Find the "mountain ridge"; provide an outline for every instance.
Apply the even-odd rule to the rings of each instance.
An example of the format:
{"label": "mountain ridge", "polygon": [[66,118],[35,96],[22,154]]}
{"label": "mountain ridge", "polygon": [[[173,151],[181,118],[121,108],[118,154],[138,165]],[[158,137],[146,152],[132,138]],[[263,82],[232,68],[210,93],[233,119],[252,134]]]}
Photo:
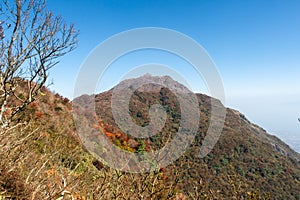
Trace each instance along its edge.
{"label": "mountain ridge", "polygon": [[[147,153],[157,150],[162,149],[180,128],[181,112],[178,100],[172,91],[164,87],[157,91],[152,84],[153,90],[137,90],[132,93],[129,105],[129,113],[134,123],[142,127],[149,125],[149,110],[152,105],[159,104],[164,108],[167,114],[165,126],[156,134],[148,138],[135,138],[129,133],[125,133],[116,126],[111,111],[111,103],[112,91],[108,91],[95,95],[84,95],[76,100],[83,103],[83,108],[78,108],[75,101],[71,102],[58,94],[54,94],[45,88],[41,89],[42,95],[16,117],[16,123],[23,123],[0,136],[0,175],[0,198],[17,199],[78,199],[82,200],[93,199],[228,199],[299,199],[300,175],[300,162],[296,160],[286,147],[282,147],[288,154],[277,151],[270,141],[276,144],[277,139],[270,136],[265,138],[265,131],[247,121],[245,117],[237,111],[228,108],[224,127],[219,139],[209,154],[202,158],[198,156],[210,123],[211,109],[211,98],[206,95],[197,95],[200,117],[199,126],[193,143],[187,147],[183,155],[167,166],[148,173],[128,173],[108,167],[104,161],[112,157],[97,157],[85,147],[86,141],[79,137],[77,126],[74,122],[74,114],[82,112],[79,120],[80,124],[94,131],[84,133],[92,139],[90,144],[95,145],[104,137],[118,148],[129,153],[136,153],[140,155],[140,159],[147,161]],[[103,149],[94,145],[94,149],[103,154]]]}
{"label": "mountain ridge", "polygon": [[[198,131],[194,142],[186,151],[184,155],[177,160],[166,169],[166,175],[172,171],[181,170],[182,163],[189,159],[189,166],[185,178],[188,180],[182,182],[179,187],[186,194],[193,192],[192,183],[202,177],[207,184],[216,189],[222,191],[222,198],[229,197],[230,193],[226,192],[221,180],[226,180],[228,175],[232,174],[238,179],[244,183],[244,189],[258,187],[261,192],[265,194],[269,193],[276,199],[281,199],[285,197],[298,199],[300,195],[298,189],[300,186],[300,155],[277,137],[269,134],[262,128],[252,123],[242,114],[238,111],[226,107],[226,117],[223,130],[218,141],[210,153],[202,159],[198,158],[200,148],[207,134],[207,131],[210,124],[212,100],[208,95],[200,94],[196,94],[199,105],[200,118]],[[100,120],[100,127],[113,144],[122,149],[131,152],[148,151],[152,151],[163,148],[174,135],[180,126],[181,114],[179,103],[174,90],[181,91],[184,86],[180,88],[179,83],[167,77],[155,77],[147,75],[141,77],[122,81],[116,86],[108,91],[90,96],[89,102],[95,102],[93,109]],[[150,125],[149,111],[150,107],[155,104],[159,104],[163,106],[168,116],[163,129],[154,136],[144,139],[139,139],[132,137],[130,132],[124,133],[118,126],[114,120],[111,109],[111,102],[113,95],[118,99],[118,92],[114,93],[115,88],[129,88],[134,83],[141,87],[130,88],[131,95],[129,103],[129,113],[133,122],[139,126],[144,127]],[[170,89],[160,85],[165,82],[170,85]],[[155,81],[154,85],[151,81],[144,80],[149,78]],[[196,172],[193,168],[198,169]]]}
{"label": "mountain ridge", "polygon": [[[148,73],[147,73],[142,76],[134,78],[128,79],[122,81],[114,87],[106,92],[113,92],[116,87],[129,87],[132,83],[139,85],[141,86],[137,88],[136,87],[136,91],[141,92],[159,92],[163,88],[162,84],[166,84],[171,91],[182,92],[186,93],[188,92],[193,93],[187,87],[180,83],[174,80],[169,75],[163,76],[154,76]],[[286,156],[290,157],[300,162],[300,154],[297,152],[275,135],[270,134],[266,130],[259,126],[251,122],[246,118],[244,114],[241,113],[237,110],[230,108],[226,108],[233,111],[242,120],[250,126],[251,130],[257,134],[262,141],[272,144],[275,150],[281,153]],[[213,99],[221,103],[219,100],[204,94],[199,93],[195,93],[197,96],[201,96],[206,98]],[[85,94],[78,97],[74,100],[83,98],[82,97],[86,98],[91,97],[90,95]],[[91,95],[96,98],[102,93]],[[142,84],[150,80],[151,84]]]}

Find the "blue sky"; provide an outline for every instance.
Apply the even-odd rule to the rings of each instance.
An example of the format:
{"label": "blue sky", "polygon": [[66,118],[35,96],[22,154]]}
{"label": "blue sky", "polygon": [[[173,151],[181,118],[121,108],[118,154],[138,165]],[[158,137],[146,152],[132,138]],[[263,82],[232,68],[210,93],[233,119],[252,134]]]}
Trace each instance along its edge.
{"label": "blue sky", "polygon": [[[296,122],[300,114],[300,1],[292,0],[288,1],[230,0],[217,1],[211,0],[202,1],[182,0],[98,0],[87,0],[83,1],[75,0],[48,0],[48,8],[61,16],[68,22],[73,22],[80,31],[78,49],[62,58],[58,66],[51,70],[51,77],[55,81],[51,89],[72,99],[74,84],[81,65],[92,50],[99,44],[111,36],[120,32],[135,28],[148,27],[160,27],[172,29],[187,35],[195,40],[204,47],[214,61],[222,78],[225,90],[226,100],[226,105],[241,111],[253,122],[258,124],[273,134],[277,135],[300,151],[300,123]],[[99,86],[101,91],[114,86],[130,68],[143,63],[156,62],[167,64],[175,69],[184,76],[195,91],[209,93],[205,87],[202,80],[195,76],[189,66],[179,59],[163,52],[153,51],[144,51],[123,57],[108,70]]]}

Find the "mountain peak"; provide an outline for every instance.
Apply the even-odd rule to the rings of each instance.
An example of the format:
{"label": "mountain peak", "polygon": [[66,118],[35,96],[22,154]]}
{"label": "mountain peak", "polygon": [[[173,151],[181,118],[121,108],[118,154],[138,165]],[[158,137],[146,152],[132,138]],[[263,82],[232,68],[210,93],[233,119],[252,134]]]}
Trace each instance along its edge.
{"label": "mountain peak", "polygon": [[[199,105],[200,120],[195,139],[189,150],[171,165],[163,169],[165,174],[171,174],[178,169],[185,174],[178,188],[187,194],[193,194],[195,185],[190,183],[197,183],[202,179],[211,188],[216,188],[217,194],[222,194],[219,199],[226,199],[231,198],[233,193],[228,190],[227,182],[230,177],[234,177],[233,182],[241,183],[241,194],[246,194],[240,198],[243,198],[253,190],[271,194],[273,199],[294,199],[298,197],[300,162],[300,155],[292,150],[286,144],[276,137],[268,134],[265,130],[250,122],[243,114],[238,111],[227,108],[226,118],[221,136],[209,155],[200,160],[197,156],[205,138],[209,127],[213,122],[211,117],[212,105],[212,98],[202,94],[196,94]],[[125,151],[137,153],[142,149],[144,155],[164,148],[170,142],[175,142],[173,139],[182,127],[182,111],[178,99],[172,90],[179,90],[186,87],[167,76],[154,76],[150,74],[146,74],[137,78],[124,80],[111,90],[91,97],[91,101],[83,98],[83,106],[75,107],[75,113],[81,113],[78,122],[83,128],[84,141],[93,146],[92,153],[101,152],[100,158],[111,159],[108,151],[103,152],[99,145],[104,140],[99,140],[98,130],[112,144]],[[130,123],[124,123],[125,127],[130,129],[122,130],[117,122],[112,110],[112,100],[114,93],[118,95],[118,91],[122,92],[123,86],[126,93],[130,89],[132,93],[126,110],[119,113],[129,113]],[[151,106],[159,103],[166,112],[166,119],[161,129],[152,129],[150,134],[155,133],[155,135],[144,138],[134,137],[142,132],[138,129],[151,125]],[[96,115],[92,114],[89,106],[85,106],[91,102],[95,102],[93,109]],[[170,184],[174,177],[168,176],[163,184]],[[124,99],[121,93],[117,99],[122,103]],[[122,109],[122,104],[115,104]],[[131,87],[135,83],[139,87]],[[123,116],[116,119],[124,120]],[[93,127],[90,132],[87,127]],[[214,120],[219,121],[218,116]],[[163,87],[168,88],[162,91]],[[116,157],[116,161],[120,158]]]}
{"label": "mountain peak", "polygon": [[163,88],[167,88],[174,92],[183,93],[191,93],[191,92],[187,87],[173,79],[172,77],[168,75],[160,76],[155,76],[149,73],[148,73],[136,78],[126,79],[122,81],[116,86],[114,88],[118,87],[119,88],[133,88],[141,92],[144,92],[149,91],[147,92],[155,91],[153,92],[159,91]]}
{"label": "mountain peak", "polygon": [[148,77],[152,77],[153,75],[149,73],[147,73],[142,76],[143,77],[147,78]]}

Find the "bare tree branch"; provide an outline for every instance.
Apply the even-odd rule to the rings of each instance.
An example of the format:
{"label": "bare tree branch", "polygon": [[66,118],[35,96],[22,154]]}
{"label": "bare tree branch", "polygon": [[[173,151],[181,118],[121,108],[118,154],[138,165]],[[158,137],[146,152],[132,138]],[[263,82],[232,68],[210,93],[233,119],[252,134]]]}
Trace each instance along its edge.
{"label": "bare tree branch", "polygon": [[[53,13],[46,10],[46,4],[45,0],[16,0],[13,2],[7,0],[3,0],[0,9],[0,41],[1,48],[0,53],[1,57],[0,62],[0,123],[2,128],[8,127],[14,117],[28,105],[35,100],[46,83],[48,78],[48,71],[58,63],[58,59],[76,48],[77,44],[77,37],[78,33],[72,24],[68,25],[64,23],[60,16],[54,16]],[[26,80],[27,84],[24,84]]]}

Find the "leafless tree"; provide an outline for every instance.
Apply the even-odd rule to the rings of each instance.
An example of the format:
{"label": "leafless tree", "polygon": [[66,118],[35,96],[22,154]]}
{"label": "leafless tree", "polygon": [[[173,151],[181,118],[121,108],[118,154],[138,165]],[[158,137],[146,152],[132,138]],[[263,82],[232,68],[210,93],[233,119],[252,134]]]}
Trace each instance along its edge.
{"label": "leafless tree", "polygon": [[49,69],[56,65],[60,57],[73,50],[77,44],[77,38],[78,32],[75,30],[73,25],[68,25],[64,23],[60,16],[56,16],[51,12],[46,9],[46,4],[45,0],[16,0],[12,1],[6,0],[2,0],[0,7],[0,21],[2,21],[0,43],[1,48],[0,53],[0,116],[0,124],[3,130],[8,127],[14,117],[28,105],[36,99],[41,92],[42,88],[47,84]]}

